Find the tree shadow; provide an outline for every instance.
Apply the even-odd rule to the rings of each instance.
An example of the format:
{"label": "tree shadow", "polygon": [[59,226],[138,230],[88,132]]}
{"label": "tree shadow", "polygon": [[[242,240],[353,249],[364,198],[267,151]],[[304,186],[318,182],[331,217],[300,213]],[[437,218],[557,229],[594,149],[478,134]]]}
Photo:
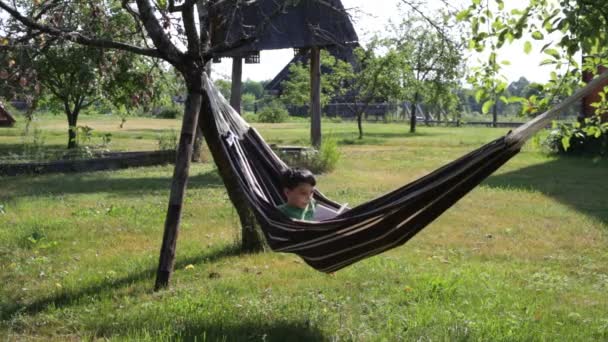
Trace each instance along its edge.
{"label": "tree shadow", "polygon": [[487,179],[484,184],[498,188],[513,188],[540,192],[578,211],[597,218],[603,222],[608,224],[608,201],[607,197],[608,191],[608,161],[569,157],[563,157],[548,162],[493,176]]}
{"label": "tree shadow", "polygon": [[[167,339],[173,341],[260,341],[288,341],[292,342],[305,341],[324,341],[328,340],[318,328],[310,326],[310,323],[305,321],[286,321],[282,320],[269,322],[262,322],[245,319],[237,322],[223,322],[219,323],[203,322],[186,322],[183,327],[174,326],[175,332],[169,336],[163,336],[163,340]],[[109,338],[123,336],[126,334],[132,334],[133,329],[131,325],[127,324],[123,326],[115,324],[111,326],[107,326],[96,327],[97,333],[97,337]]]}
{"label": "tree shadow", "polygon": [[[39,195],[52,195],[98,193],[102,192],[120,194],[128,194],[149,193],[155,191],[169,191],[172,177],[169,173],[166,177],[118,178],[110,178],[108,172],[96,172],[92,173],[72,174],[56,174],[36,176],[13,176],[5,191],[0,191],[0,200],[8,201],[23,197]],[[216,170],[212,170],[189,177],[188,189],[207,188],[224,188],[223,182]]]}
{"label": "tree shadow", "polygon": [[[10,320],[15,314],[23,314],[34,315],[44,310],[49,307],[59,308],[68,306],[75,303],[78,303],[80,299],[113,291],[140,282],[145,281],[149,283],[150,291],[153,288],[156,271],[156,267],[152,267],[147,269],[130,273],[121,278],[115,279],[108,279],[87,287],[77,289],[52,295],[46,298],[41,298],[27,304],[15,303],[11,303],[3,308],[0,307],[0,317],[3,321]],[[190,264],[210,263],[226,257],[236,256],[241,254],[239,246],[232,244],[219,249],[193,256],[176,260],[174,269],[181,269]]]}

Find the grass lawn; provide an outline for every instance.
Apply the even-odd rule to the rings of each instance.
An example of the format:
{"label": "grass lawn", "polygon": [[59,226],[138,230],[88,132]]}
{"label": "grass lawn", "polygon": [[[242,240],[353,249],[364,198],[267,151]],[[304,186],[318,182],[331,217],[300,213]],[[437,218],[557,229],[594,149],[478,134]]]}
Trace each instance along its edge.
{"label": "grass lawn", "polygon": [[[82,174],[9,177],[0,178],[0,335],[9,340],[110,340],[309,341],[481,340],[496,341],[607,341],[608,333],[608,161],[547,157],[533,144],[528,144],[522,152],[404,246],[358,263],[332,275],[315,272],[294,255],[273,253],[240,256],[235,248],[239,233],[238,220],[212,164],[193,165],[178,244],[176,268],[169,291],[152,292],[172,171],[170,166]],[[329,197],[355,205],[414,179],[505,133],[507,129],[420,127],[418,133],[411,135],[403,124],[365,124],[366,138],[358,141],[355,123],[323,123],[325,134],[338,140],[342,157],[335,172],[319,176],[319,188]],[[100,133],[112,132],[114,150],[156,150],[158,134],[180,127],[179,121],[132,118],[119,130],[118,120],[104,117],[83,117],[80,122]],[[307,123],[255,124],[267,141],[282,144],[304,144],[308,139]],[[45,117],[35,124],[43,131],[46,146],[63,146],[67,139],[63,117]],[[0,153],[18,149],[22,139],[19,128],[0,129]]]}

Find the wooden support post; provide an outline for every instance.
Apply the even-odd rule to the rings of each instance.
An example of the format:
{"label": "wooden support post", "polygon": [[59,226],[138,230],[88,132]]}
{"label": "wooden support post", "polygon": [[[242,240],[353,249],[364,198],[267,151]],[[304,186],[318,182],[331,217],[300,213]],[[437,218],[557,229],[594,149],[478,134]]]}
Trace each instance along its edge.
{"label": "wooden support post", "polygon": [[188,96],[186,101],[184,115],[171,188],[168,209],[166,218],[158,268],[155,285],[155,290],[159,290],[168,286],[171,275],[173,271],[176,251],[176,244],[179,232],[179,227],[183,201],[185,194],[189,172],[190,163],[192,156],[195,131],[198,124],[198,118],[201,105],[202,96],[200,93],[202,83],[199,75],[193,75],[188,82]]}
{"label": "wooden support post", "polygon": [[311,94],[311,102],[310,106],[311,110],[311,143],[315,148],[319,148],[321,144],[321,115],[320,92],[320,50],[317,46],[310,49],[310,72]]}
{"label": "wooden support post", "polygon": [[241,115],[241,103],[242,81],[242,73],[243,59],[240,57],[232,57],[232,75],[231,90],[230,105]]}

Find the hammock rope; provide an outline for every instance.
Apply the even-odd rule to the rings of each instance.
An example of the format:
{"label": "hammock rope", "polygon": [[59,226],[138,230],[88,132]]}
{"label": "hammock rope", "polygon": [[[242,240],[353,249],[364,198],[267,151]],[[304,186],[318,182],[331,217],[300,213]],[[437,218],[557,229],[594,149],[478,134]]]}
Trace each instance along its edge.
{"label": "hammock rope", "polygon": [[309,266],[323,272],[333,272],[363,259],[402,245],[425,227],[519,152],[525,141],[542,128],[562,110],[589,94],[608,79],[607,71],[563,102],[506,135],[491,142],[438,169],[419,179],[379,197],[350,209],[328,198],[316,189],[313,195],[317,204],[315,221],[304,221],[287,218],[276,207],[285,201],[280,182],[281,171],[288,167],[271,149],[255,129],[249,126],[224,98],[208,77],[204,75],[204,86],[221,139],[222,151],[227,157],[239,183],[239,188],[243,191],[261,226],[269,246],[275,251],[298,254]]}

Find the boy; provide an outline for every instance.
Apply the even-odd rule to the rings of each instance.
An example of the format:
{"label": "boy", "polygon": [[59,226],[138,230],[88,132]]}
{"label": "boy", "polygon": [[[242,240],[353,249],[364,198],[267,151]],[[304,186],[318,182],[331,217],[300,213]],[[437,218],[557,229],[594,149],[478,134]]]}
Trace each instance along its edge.
{"label": "boy", "polygon": [[305,220],[309,221],[314,219],[314,215],[316,203],[312,197],[316,181],[315,177],[309,170],[297,168],[291,168],[282,172],[282,177],[281,182],[287,202],[276,207],[287,216],[294,219]]}

